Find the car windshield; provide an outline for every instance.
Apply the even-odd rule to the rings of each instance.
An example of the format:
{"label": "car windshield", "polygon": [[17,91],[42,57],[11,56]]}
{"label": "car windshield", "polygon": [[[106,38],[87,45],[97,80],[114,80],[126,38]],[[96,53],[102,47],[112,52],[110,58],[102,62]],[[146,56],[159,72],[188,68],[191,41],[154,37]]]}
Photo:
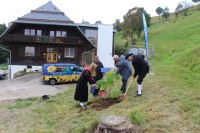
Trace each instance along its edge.
{"label": "car windshield", "polygon": [[145,53],[145,49],[141,48],[132,48],[128,50],[127,50],[125,54],[126,55],[130,53],[133,53],[135,55],[142,54],[140,53],[144,54]]}

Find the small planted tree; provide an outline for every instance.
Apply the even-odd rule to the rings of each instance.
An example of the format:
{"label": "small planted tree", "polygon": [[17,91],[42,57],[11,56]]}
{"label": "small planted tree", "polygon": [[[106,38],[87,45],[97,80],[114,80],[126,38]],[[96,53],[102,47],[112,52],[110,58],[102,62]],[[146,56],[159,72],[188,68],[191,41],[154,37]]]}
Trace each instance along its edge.
{"label": "small planted tree", "polygon": [[106,89],[108,96],[108,98],[113,98],[113,99],[118,97],[120,94],[121,93],[119,88],[117,88],[116,84],[119,82],[120,76],[115,73],[110,71],[111,72],[107,72],[104,78],[104,79],[97,81],[97,87],[101,89],[99,90],[103,90]]}

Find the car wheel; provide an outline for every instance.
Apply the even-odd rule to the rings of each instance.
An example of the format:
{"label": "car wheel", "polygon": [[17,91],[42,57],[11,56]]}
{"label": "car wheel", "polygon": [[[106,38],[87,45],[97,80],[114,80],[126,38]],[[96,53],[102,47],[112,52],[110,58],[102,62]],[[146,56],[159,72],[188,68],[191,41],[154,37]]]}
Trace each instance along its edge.
{"label": "car wheel", "polygon": [[54,79],[50,79],[49,82],[51,85],[55,85],[56,84],[56,80]]}

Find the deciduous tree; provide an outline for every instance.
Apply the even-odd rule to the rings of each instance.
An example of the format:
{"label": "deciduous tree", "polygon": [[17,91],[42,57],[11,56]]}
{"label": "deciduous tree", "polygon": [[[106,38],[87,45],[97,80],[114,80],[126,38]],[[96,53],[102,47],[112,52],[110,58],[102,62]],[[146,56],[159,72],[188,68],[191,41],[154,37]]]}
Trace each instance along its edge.
{"label": "deciduous tree", "polygon": [[170,12],[168,7],[167,7],[163,9],[163,12],[162,17],[167,21],[170,15]]}
{"label": "deciduous tree", "polygon": [[[0,49],[0,54],[1,52],[0,59],[0,64],[5,62],[7,57],[8,57],[8,52],[2,49]],[[0,24],[0,37],[6,29],[7,28],[5,24]],[[6,46],[5,46],[1,44],[0,43],[0,47],[6,48]]]}
{"label": "deciduous tree", "polygon": [[163,12],[163,8],[159,7],[157,9],[156,7],[156,12],[159,16],[159,22],[160,20],[160,16],[161,16]]}
{"label": "deciduous tree", "polygon": [[151,18],[149,14],[143,9],[145,8],[140,8],[136,7],[131,9],[123,16],[124,22],[122,24],[122,28],[123,32],[122,37],[125,38],[130,38],[131,45],[132,44],[134,44],[133,39],[133,35],[136,34],[139,38],[141,35],[141,33],[143,29],[142,17],[142,13],[144,13],[146,17],[148,27],[150,26],[150,22]]}
{"label": "deciduous tree", "polygon": [[96,20],[95,25],[102,24],[102,22],[101,21],[97,21]]}
{"label": "deciduous tree", "polygon": [[118,30],[116,31],[121,31],[121,23],[119,19],[116,19],[114,24],[113,25],[114,29]]}
{"label": "deciduous tree", "polygon": [[[195,3],[199,4],[200,2],[200,0],[192,0],[193,3]],[[198,10],[200,10],[200,4],[198,7]]]}
{"label": "deciduous tree", "polygon": [[176,12],[183,12],[184,16],[187,16],[188,14],[189,7],[192,5],[188,2],[186,1],[181,1],[180,3],[179,1],[177,8],[176,7]]}

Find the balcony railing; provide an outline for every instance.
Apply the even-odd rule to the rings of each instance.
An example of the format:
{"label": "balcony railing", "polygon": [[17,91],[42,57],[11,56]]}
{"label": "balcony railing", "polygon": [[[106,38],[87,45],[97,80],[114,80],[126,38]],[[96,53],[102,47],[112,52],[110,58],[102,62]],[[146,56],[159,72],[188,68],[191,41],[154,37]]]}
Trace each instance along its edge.
{"label": "balcony railing", "polygon": [[15,34],[10,34],[12,35],[7,35],[3,40],[3,41],[10,42],[32,42],[47,43],[56,43],[71,44],[79,44],[83,43],[82,39],[78,37],[58,37],[42,36],[30,36]]}

